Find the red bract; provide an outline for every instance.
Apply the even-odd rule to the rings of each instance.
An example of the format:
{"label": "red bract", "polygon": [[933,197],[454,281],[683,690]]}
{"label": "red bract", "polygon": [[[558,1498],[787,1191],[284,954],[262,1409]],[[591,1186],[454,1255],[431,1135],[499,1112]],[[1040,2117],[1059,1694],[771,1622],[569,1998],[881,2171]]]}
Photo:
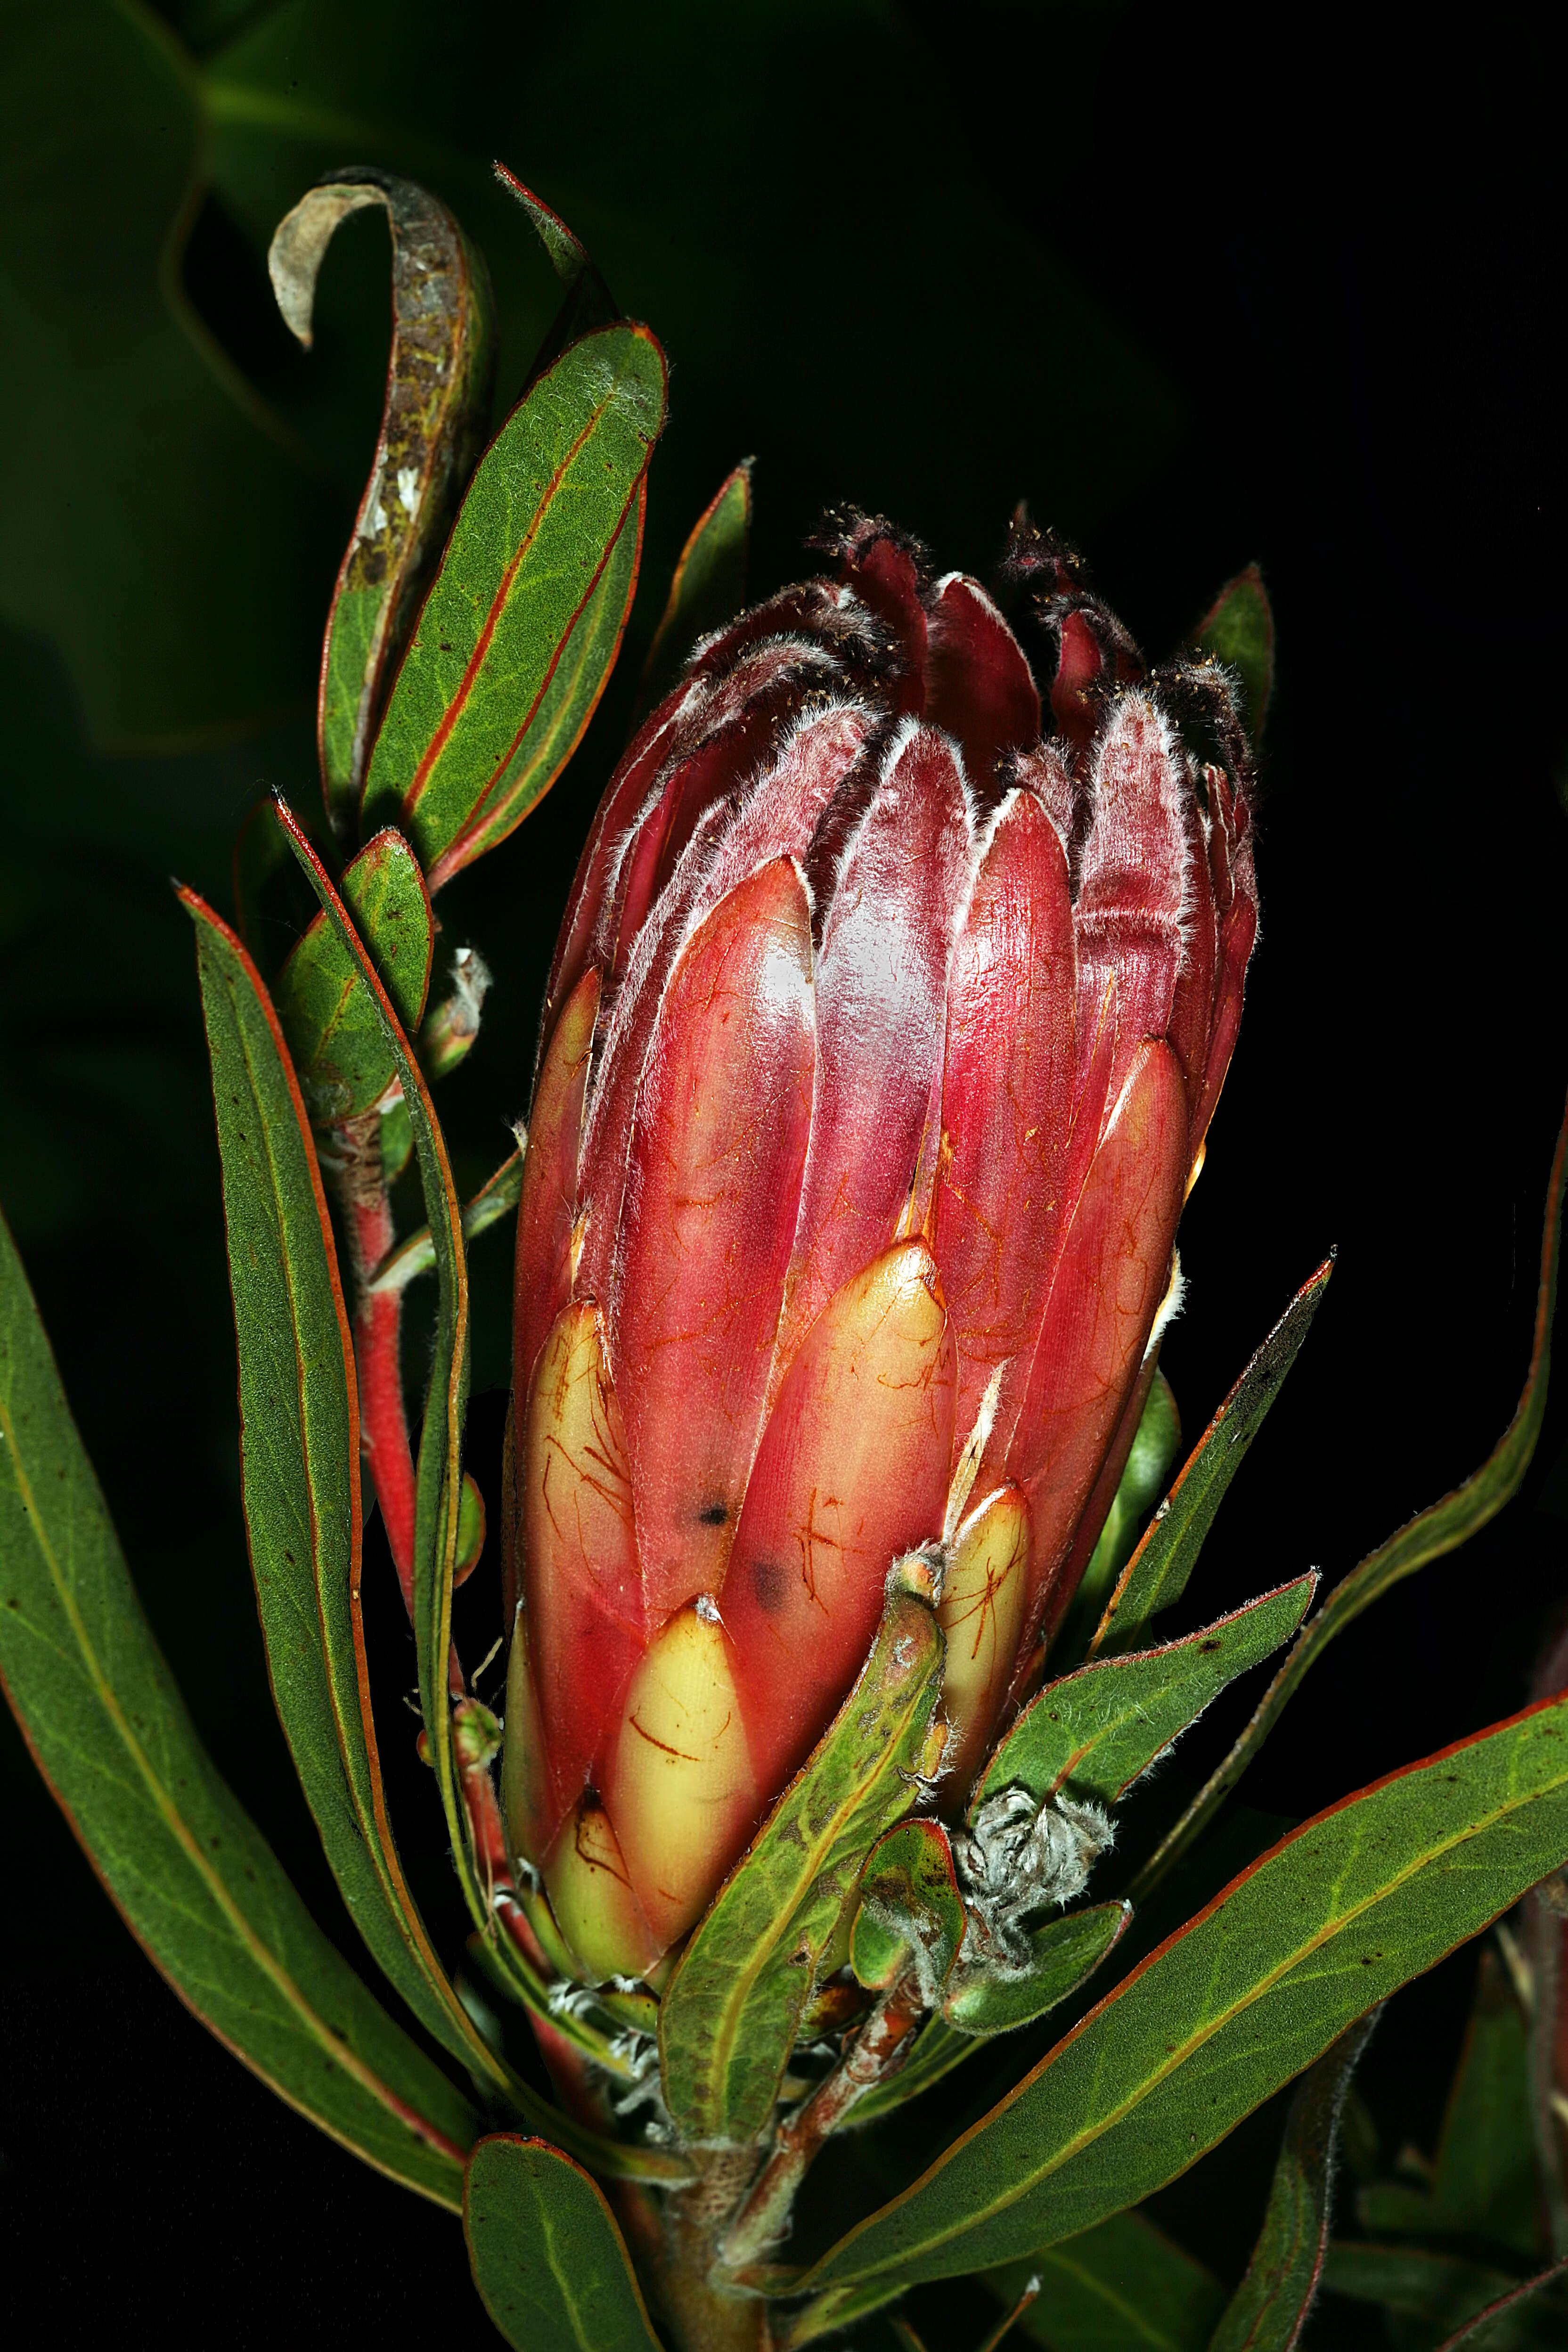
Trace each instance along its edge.
{"label": "red bract", "polygon": [[[853,1683],[875,1633],[893,1559],[942,1542],[956,1462],[980,1423],[981,1472],[942,1565],[948,1790],[961,1796],[1009,1697],[1024,1687],[1093,1544],[1134,1428],[1179,1214],[1233,1047],[1257,920],[1245,748],[1220,672],[1180,669],[1151,679],[1126,635],[1049,542],[1017,530],[1008,572],[1045,621],[1055,666],[1045,707],[1018,640],[985,591],[961,574],[932,581],[919,548],[883,524],[850,515],[833,536],[839,574],[787,590],[702,645],[617,769],[584,850],[551,978],[520,1216],[516,1333],[517,1625],[508,1715],[529,1741],[508,1772],[513,1841],[539,1866],[586,1974],[645,1974],[691,1925]],[[1198,760],[1172,715],[1184,700],[1200,710],[1224,764]]]}

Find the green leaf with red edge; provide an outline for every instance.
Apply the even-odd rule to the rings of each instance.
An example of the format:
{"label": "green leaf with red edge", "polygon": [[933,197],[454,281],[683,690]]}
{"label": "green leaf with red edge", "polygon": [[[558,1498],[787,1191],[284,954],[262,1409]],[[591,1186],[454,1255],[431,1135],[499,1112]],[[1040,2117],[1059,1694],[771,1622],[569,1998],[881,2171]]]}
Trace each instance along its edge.
{"label": "green leaf with red edge", "polygon": [[1568,1114],[1566,1110],[1552,1164],[1544,1212],[1532,1349],[1521,1398],[1512,1419],[1486,1462],[1461,1486],[1414,1517],[1332,1589],[1321,1609],[1298,1637],[1241,1736],[1141,1870],[1129,1892],[1141,1902],[1198,1836],[1246,1770],[1304,1677],[1332,1640],[1397,1582],[1467,1542],[1516,1496],[1533,1454],[1546,1408],[1564,1190],[1568,1182]]}
{"label": "green leaf with red edge", "polygon": [[616,659],[637,589],[647,506],[647,484],[638,486],[595,587],[573,626],[516,752],[497,789],[486,794],[432,875],[433,887],[505,839],[549,789],[572,757],[594,713]]}
{"label": "green leaf with red edge", "polygon": [[1224,1496],[1299,1351],[1332,1272],[1331,1255],[1304,1285],[1248,1363],[1194,1449],[1118,1581],[1089,1648],[1089,1656],[1131,1649],[1152,1616],[1179,1601]]}
{"label": "green leaf with red edge", "polygon": [[342,1898],[378,1964],[427,2032],[487,2084],[506,2088],[510,2074],[479,2035],[441,1967],[401,1869],[383,1790],[363,1642],[357,1379],[334,1243],[303,1103],[267,993],[240,942],[193,891],[180,894],[195,926],[203,1007],[211,1061],[238,1359],[242,1482],[248,1545],[273,1695],[296,1769]]}
{"label": "green leaf with red edge", "polygon": [[921,1819],[900,1823],[879,1839],[866,1859],[859,1884],[859,1899],[850,1938],[850,1965],[859,1984],[872,1990],[888,1990],[912,1963],[933,1995],[946,1979],[964,1934],[965,1914],[946,1830],[935,1821]]}
{"label": "green leaf with red edge", "polygon": [[998,1746],[971,1801],[971,1821],[984,1803],[1007,1787],[1023,1786],[1040,1802],[1066,1785],[1076,1798],[1113,1804],[1234,1678],[1259,1663],[1296,1632],[1320,1581],[1310,1571],[1195,1633],[1153,1649],[1094,1661],[1041,1691]]}
{"label": "green leaf with red edge", "polygon": [[1258,566],[1253,562],[1227,583],[1187,641],[1194,651],[1208,654],[1226,667],[1239,681],[1242,721],[1255,749],[1261,740],[1272,691],[1275,657],[1275,631],[1271,606]]}
{"label": "green leaf with red edge", "polygon": [[318,739],[325,803],[335,832],[347,838],[355,825],[371,743],[422,591],[489,429],[495,361],[491,293],[486,264],[446,207],[417,184],[371,166],[336,172],[311,189],[278,226],[268,257],[273,286],[286,324],[308,349],[317,278],[328,246],[340,222],[353,211],[379,204],[387,215],[392,238],[393,329],[384,416],[368,482],[335,586],[324,643],[318,704]]}
{"label": "green leaf with red edge", "polygon": [[1155,1370],[1136,1433],[1112,1503],[1068,1609],[1050,1643],[1050,1664],[1060,1672],[1084,1658],[1107,1601],[1135,1546],[1144,1520],[1158,1501],[1181,1441],[1180,1417],[1174,1395],[1163,1371]]}
{"label": "green leaf with red edge", "polygon": [[458,2208],[464,2156],[479,2126],[468,2101],[379,2004],[318,1927],[202,1747],[140,1605],[100,1489],[73,1423],[20,1262],[0,1221],[0,1677],[37,1764],[127,1926],[188,2008],[272,2089],[369,2163],[437,2202]]}
{"label": "green leaf with red edge", "polygon": [[367,996],[402,1087],[415,1138],[437,1278],[438,1298],[426,1402],[417,1460],[413,1614],[421,1711],[458,1874],[476,1925],[489,1931],[492,1916],[458,1796],[448,1691],[452,1595],[458,1553],[462,1442],[468,1378],[468,1295],[461,1217],[444,1140],[417,1059],[374,961],[321,860],[286,803],[278,802],[279,819],[321,903],[329,929]]}
{"label": "green leaf with red edge", "polygon": [[1210,2273],[1153,2226],[1140,2211],[1124,2212],[1019,2263],[984,2274],[984,2283],[1006,2305],[1015,2303],[1032,2275],[1041,2279],[1040,2299],[1018,2322],[1022,2334],[1057,2352],[1204,2352],[1225,2305],[1225,2291]]}
{"label": "green leaf with red edge", "polygon": [[[363,809],[365,829],[391,821],[407,833],[436,887],[521,820],[559,771],[532,766],[533,740],[556,670],[607,569],[665,417],[666,364],[658,343],[647,328],[622,322],[581,337],[528,390],[478,467],[393,689],[370,763]],[[601,618],[576,698],[591,709],[606,677],[611,636]],[[548,719],[562,761],[572,747],[557,718]],[[622,593],[629,604],[631,585],[623,561]],[[526,791],[512,789],[526,772]]]}
{"label": "green leaf with red edge", "polygon": [[1355,2018],[1489,1923],[1568,1854],[1568,1698],[1546,1702],[1381,1782],[1316,1817],[1253,1864],[1110,1993],[1008,2095],[900,2197],[868,2219],[821,2260],[804,2283],[810,2288],[944,2276],[1028,2254],[1140,2200],[1185,2169],[1261,2102],[1315,2060]]}
{"label": "green leaf with red edge", "polygon": [[618,320],[621,315],[602,276],[579,237],[557,214],[499,160],[493,166],[497,180],[522,206],[566,294],[531,368],[528,381],[531,385],[580,336]]}
{"label": "green leaf with red edge", "polygon": [[503,2338],[521,2352],[660,2352],[619,2228],[602,2193],[586,2173],[567,2157],[540,2140],[494,2134],[479,2140],[468,2161],[463,2198],[464,2229],[474,2281],[489,2315]]}
{"label": "green leaf with red edge", "polygon": [[1305,2075],[1293,2099],[1260,2232],[1246,2274],[1214,2334],[1209,2352],[1293,2352],[1319,2289],[1328,2242],[1331,2180],[1341,2113],[1350,2079],[1376,2021],[1372,2015],[1353,2024]]}
{"label": "green leaf with red edge", "polygon": [[[1560,2273],[1553,2270],[1522,2283],[1494,2266],[1472,2258],[1418,2248],[1340,2241],[1329,2247],[1322,2284],[1329,2293],[1381,2305],[1390,2315],[1422,2326],[1418,2341],[1432,2343],[1440,2330],[1447,2331],[1437,2352],[1453,2352],[1468,2343],[1493,2352],[1560,2352],[1565,2326],[1563,2306],[1550,2291]],[[1531,2310],[1531,2299],[1542,2289],[1548,2290],[1548,2307]],[[1492,2322],[1508,2314],[1493,2336]]]}
{"label": "green leaf with red edge", "polygon": [[[1511,2347],[1538,2344],[1550,2352],[1562,2342],[1565,2315],[1561,2297],[1555,2298],[1553,2308],[1528,2309],[1545,2290],[1568,2287],[1568,2258],[1552,2264],[1501,2295],[1472,2315],[1437,2348],[1437,2352],[1461,2352],[1473,2346],[1474,2351],[1511,2352]],[[1500,2325],[1512,2314],[1515,2328]]]}
{"label": "green leaf with red edge", "polygon": [[665,607],[647,658],[637,700],[637,718],[664,698],[696,641],[740,612],[744,602],[752,502],[752,459],[746,458],[733,468],[696,523],[684,546],[674,574]]}
{"label": "green leaf with red edge", "polygon": [[[312,1119],[320,1126],[362,1115],[382,1099],[395,1075],[395,1063],[371,996],[324,914],[318,912],[282,967],[274,988],[277,1010]],[[428,990],[434,939],[433,915],[423,874],[405,839],[388,827],[368,843],[343,872],[341,888],[401,1019],[411,1028],[418,1024]]]}

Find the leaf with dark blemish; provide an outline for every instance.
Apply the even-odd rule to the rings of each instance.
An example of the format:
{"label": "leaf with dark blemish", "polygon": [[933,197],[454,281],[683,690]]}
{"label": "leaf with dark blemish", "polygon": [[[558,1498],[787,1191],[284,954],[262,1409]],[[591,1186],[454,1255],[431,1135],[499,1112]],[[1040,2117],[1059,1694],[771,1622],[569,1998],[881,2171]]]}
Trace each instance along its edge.
{"label": "leaf with dark blemish", "polygon": [[284,320],[303,345],[310,345],[314,292],[321,260],[340,222],[351,212],[379,203],[387,214],[392,237],[393,332],[383,422],[369,480],[334,589],[324,646],[318,713],[318,739],[326,809],[335,832],[347,838],[353,827],[376,726],[423,588],[489,430],[495,357],[489,276],[482,257],[445,207],[417,184],[372,167],[353,167],[325,178],[280,222],[268,254],[272,282]]}

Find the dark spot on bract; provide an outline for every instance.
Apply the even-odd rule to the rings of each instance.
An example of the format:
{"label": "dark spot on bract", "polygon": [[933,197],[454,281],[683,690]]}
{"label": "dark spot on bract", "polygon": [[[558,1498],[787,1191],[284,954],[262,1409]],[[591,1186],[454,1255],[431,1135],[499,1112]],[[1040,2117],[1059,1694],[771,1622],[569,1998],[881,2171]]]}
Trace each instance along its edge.
{"label": "dark spot on bract", "polygon": [[787,1571],[782,1564],[773,1559],[759,1559],[752,1562],[751,1571],[754,1592],[759,1605],[766,1613],[774,1613],[782,1604],[787,1586]]}
{"label": "dark spot on bract", "polygon": [[708,1527],[721,1527],[728,1523],[729,1516],[728,1507],[721,1501],[716,1501],[703,1507],[698,1514],[699,1524]]}

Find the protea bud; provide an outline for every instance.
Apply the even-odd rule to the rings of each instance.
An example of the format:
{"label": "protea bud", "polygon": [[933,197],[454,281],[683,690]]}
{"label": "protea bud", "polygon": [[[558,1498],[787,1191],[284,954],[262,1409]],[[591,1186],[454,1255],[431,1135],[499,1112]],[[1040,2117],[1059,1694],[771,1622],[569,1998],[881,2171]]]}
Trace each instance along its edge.
{"label": "protea bud", "polygon": [[[694,1921],[852,1685],[878,1627],[889,1563],[922,1545],[939,1559],[947,1649],[945,1789],[962,1796],[1005,1706],[1026,1685],[1104,1518],[1140,1411],[1179,1216],[1232,1051],[1257,922],[1245,745],[1217,670],[1146,674],[1131,641],[1052,543],[1017,530],[1008,570],[1055,651],[1047,732],[1031,666],[995,603],[967,576],[931,577],[920,549],[883,523],[849,515],[831,538],[839,572],[787,590],[702,644],[616,770],[583,855],[550,981],[520,1213],[516,1312],[514,1642],[508,1706],[510,1823],[589,1976],[647,1975]],[[1196,701],[1223,765],[1185,748],[1172,712]]]}

